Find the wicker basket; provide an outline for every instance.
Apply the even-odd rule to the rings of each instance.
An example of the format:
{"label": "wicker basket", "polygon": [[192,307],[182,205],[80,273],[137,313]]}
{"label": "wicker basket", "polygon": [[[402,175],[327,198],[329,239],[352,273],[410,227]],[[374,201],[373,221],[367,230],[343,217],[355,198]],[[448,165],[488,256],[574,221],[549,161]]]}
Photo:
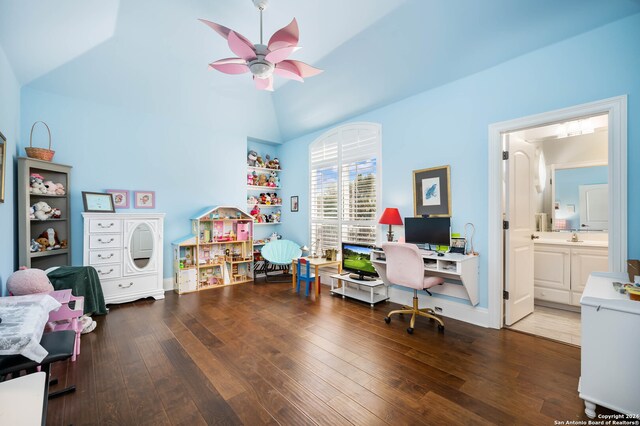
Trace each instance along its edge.
{"label": "wicker basket", "polygon": [[[29,158],[32,158],[47,161],[52,161],[55,151],[51,150],[51,134],[50,130],[48,126],[45,122],[41,121],[36,121],[33,125],[31,129],[30,136],[30,147],[25,148],[26,153]],[[49,137],[49,149],[41,148],[36,148],[32,147],[32,139],[33,133],[35,126],[39,123],[44,124],[47,129]]]}

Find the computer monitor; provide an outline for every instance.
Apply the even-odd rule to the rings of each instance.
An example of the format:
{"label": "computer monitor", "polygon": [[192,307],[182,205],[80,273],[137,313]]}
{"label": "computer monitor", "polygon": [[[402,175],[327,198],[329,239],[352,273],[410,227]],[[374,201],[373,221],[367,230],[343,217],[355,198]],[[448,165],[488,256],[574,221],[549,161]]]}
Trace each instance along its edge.
{"label": "computer monitor", "polygon": [[374,246],[355,243],[348,243],[342,242],[342,270],[353,273],[350,278],[362,280],[366,280],[377,277],[379,276],[370,260],[370,256]]}
{"label": "computer monitor", "polygon": [[405,219],[405,242],[420,245],[435,245],[450,246],[450,217],[440,218],[409,217]]}

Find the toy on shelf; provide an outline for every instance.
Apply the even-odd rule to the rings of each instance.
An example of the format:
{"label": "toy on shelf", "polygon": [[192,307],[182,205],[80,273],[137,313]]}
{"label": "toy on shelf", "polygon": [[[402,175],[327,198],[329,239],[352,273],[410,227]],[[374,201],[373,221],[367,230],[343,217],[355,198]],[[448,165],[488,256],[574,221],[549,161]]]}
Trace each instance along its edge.
{"label": "toy on shelf", "polygon": [[43,183],[44,185],[47,189],[47,194],[50,195],[65,195],[66,192],[63,184],[59,183],[53,183],[55,182],[48,180],[50,181],[44,181]]}
{"label": "toy on shelf", "polygon": [[[47,203],[43,201],[40,201],[31,206],[32,215],[34,219],[41,220],[48,220],[53,215],[53,210],[51,206]],[[31,217],[31,212],[30,215]]]}
{"label": "toy on shelf", "polygon": [[248,153],[247,158],[247,162],[248,166],[256,167],[256,161],[258,157],[258,155],[256,151],[250,150]]}
{"label": "toy on shelf", "polygon": [[265,168],[265,163],[261,156],[257,156],[255,164],[255,167],[264,168]]}
{"label": "toy on shelf", "polygon": [[47,194],[47,189],[44,183],[44,177],[37,173],[31,173],[30,175],[29,182],[30,186],[29,187],[29,192],[32,194]]}

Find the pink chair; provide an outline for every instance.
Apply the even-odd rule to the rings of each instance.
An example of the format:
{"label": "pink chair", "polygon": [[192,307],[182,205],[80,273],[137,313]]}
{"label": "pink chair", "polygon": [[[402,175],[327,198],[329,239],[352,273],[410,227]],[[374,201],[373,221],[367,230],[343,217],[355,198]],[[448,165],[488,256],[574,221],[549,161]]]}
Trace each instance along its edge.
{"label": "pink chair", "polygon": [[[49,312],[49,322],[53,327],[53,331],[73,330],[76,334],[73,354],[70,360],[75,361],[80,352],[80,341],[83,324],[79,319],[83,314],[84,297],[80,296],[76,297],[71,294],[71,289],[49,292],[51,296],[63,305],[56,311]],[[75,301],[75,305],[72,309],[69,305],[70,301]]]}
{"label": "pink chair", "polygon": [[434,311],[429,308],[419,309],[418,304],[417,290],[424,290],[430,294],[428,289],[437,285],[442,285],[444,282],[444,278],[425,276],[425,270],[422,256],[417,246],[413,244],[397,243],[385,243],[381,245],[386,257],[386,275],[391,284],[398,285],[414,289],[413,307],[403,306],[403,309],[389,312],[384,321],[389,324],[391,320],[391,315],[396,314],[412,314],[410,326],[407,330],[409,334],[413,333],[415,321],[417,315],[429,318],[438,322],[438,328],[440,331],[444,330],[444,324],[442,320],[436,316]]}

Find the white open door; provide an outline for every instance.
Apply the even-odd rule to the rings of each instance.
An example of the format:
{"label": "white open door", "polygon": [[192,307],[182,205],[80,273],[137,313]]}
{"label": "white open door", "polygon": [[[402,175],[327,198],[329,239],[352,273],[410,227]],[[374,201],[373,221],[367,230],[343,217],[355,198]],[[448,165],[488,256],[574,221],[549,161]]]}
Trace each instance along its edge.
{"label": "white open door", "polygon": [[609,203],[608,184],[593,184],[591,185],[579,185],[579,202],[580,226],[587,230],[591,229],[596,230],[608,230],[608,211]]}
{"label": "white open door", "polygon": [[532,237],[535,230],[535,203],[534,192],[535,150],[534,146],[522,140],[506,134],[506,144],[508,155],[505,172],[506,179],[506,219],[509,223],[509,227],[505,232],[505,289],[508,293],[508,298],[505,302],[505,325],[511,325],[532,312],[534,307],[534,282],[533,278],[534,266],[534,250]]}

